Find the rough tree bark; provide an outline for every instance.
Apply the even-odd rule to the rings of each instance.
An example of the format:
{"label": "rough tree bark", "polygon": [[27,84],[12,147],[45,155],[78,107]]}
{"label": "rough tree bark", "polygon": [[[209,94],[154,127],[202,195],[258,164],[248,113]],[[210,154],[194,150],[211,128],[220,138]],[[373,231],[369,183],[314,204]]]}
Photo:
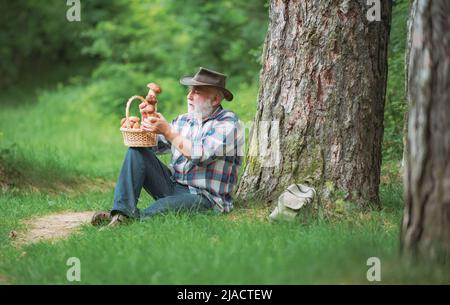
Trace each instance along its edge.
{"label": "rough tree bark", "polygon": [[406,160],[405,191],[405,209],[402,230],[402,250],[406,253],[411,253],[415,256],[430,257],[434,259],[449,259],[450,255],[450,17],[450,2],[446,0],[417,0],[413,3],[412,12],[411,43],[408,44],[410,48],[407,66],[409,115],[407,140],[409,148]]}
{"label": "rough tree bark", "polygon": [[[387,75],[387,50],[390,27],[392,5],[390,1],[380,1],[381,21],[368,21],[367,14],[370,7],[365,0],[354,1],[326,1],[316,0],[288,1],[272,0],[270,4],[269,27],[264,46],[257,113],[250,138],[246,164],[237,193],[243,199],[257,198],[272,199],[290,184],[302,182],[306,179],[317,188],[322,195],[326,195],[331,187],[340,191],[345,198],[366,207],[379,207],[378,190],[379,186],[383,127],[383,116]],[[272,158],[262,158],[261,153],[271,150]],[[279,122],[268,126],[261,122]],[[279,147],[279,155],[275,154]]]}

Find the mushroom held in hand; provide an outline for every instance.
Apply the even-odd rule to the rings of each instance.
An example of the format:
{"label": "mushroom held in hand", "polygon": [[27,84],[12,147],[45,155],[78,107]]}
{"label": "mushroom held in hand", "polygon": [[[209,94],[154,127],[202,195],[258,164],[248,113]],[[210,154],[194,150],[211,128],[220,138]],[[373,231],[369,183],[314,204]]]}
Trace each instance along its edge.
{"label": "mushroom held in hand", "polygon": [[150,104],[148,104],[144,109],[143,107],[142,112],[151,113],[155,112],[155,108],[154,105]]}
{"label": "mushroom held in hand", "polygon": [[149,89],[153,91],[155,95],[158,94],[160,94],[162,91],[159,85],[158,85],[154,83],[149,83],[147,86]]}
{"label": "mushroom held in hand", "polygon": [[146,97],[146,99],[150,104],[155,105],[157,102],[156,95],[161,93],[162,92],[161,87],[154,83],[150,83],[146,86],[149,88],[149,91]]}
{"label": "mushroom held in hand", "polygon": [[142,114],[143,119],[145,119],[152,115],[156,112],[156,108],[157,100],[156,95],[161,93],[162,92],[161,87],[154,83],[149,83],[147,86],[149,89],[148,93],[144,102],[139,105],[140,111]]}

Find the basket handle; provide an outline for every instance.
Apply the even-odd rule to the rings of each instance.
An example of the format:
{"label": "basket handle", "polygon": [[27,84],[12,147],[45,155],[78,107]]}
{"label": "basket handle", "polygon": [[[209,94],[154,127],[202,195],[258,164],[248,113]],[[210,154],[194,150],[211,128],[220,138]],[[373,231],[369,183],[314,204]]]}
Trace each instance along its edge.
{"label": "basket handle", "polygon": [[[131,128],[130,123],[129,119],[128,121],[129,115],[129,110],[131,103],[134,99],[138,99],[142,101],[142,102],[146,102],[148,101],[141,96],[136,95],[131,97],[130,97],[127,102],[126,107],[126,111],[125,116],[126,114],[127,127],[130,128]],[[141,112],[141,125],[143,122],[143,116]],[[154,106],[155,108],[155,113],[157,110],[157,102]]]}

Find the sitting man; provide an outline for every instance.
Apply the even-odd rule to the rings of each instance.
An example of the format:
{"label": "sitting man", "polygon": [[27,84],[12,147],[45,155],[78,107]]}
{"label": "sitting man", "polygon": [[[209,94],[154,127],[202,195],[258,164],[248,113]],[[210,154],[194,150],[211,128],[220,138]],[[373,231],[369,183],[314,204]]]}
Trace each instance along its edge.
{"label": "sitting man", "polygon": [[[153,148],[129,148],[125,157],[115,190],[112,212],[98,212],[93,215],[91,223],[95,226],[105,220],[109,221],[108,226],[114,226],[129,218],[140,219],[172,211],[197,211],[214,210],[218,212],[228,212],[233,208],[232,192],[238,178],[238,170],[242,162],[243,131],[236,115],[232,112],[222,108],[221,103],[224,97],[227,101],[233,100],[233,95],[225,86],[226,75],[201,67],[194,77],[183,77],[179,83],[190,87],[187,97],[188,113],[178,116],[170,125],[161,114],[157,113],[157,117],[150,117],[143,122],[142,128],[158,134],[158,146]],[[142,187],[157,201],[145,209],[137,209],[137,203]],[[155,153],[163,153],[173,151],[169,168],[156,157]]]}

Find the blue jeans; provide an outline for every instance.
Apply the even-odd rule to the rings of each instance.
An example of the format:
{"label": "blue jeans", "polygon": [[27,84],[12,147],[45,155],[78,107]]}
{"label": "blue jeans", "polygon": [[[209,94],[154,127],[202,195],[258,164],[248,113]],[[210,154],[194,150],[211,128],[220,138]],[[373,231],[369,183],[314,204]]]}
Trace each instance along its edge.
{"label": "blue jeans", "polygon": [[[203,195],[191,194],[188,187],[174,181],[170,171],[157,157],[151,148],[129,148],[126,154],[116,186],[114,197],[114,205],[110,213],[113,215],[119,212],[131,218],[144,218],[159,214],[163,214],[171,211],[178,212],[195,212],[208,210],[213,208],[213,204]],[[137,209],[137,203],[143,187],[156,201],[148,207],[144,209]]]}

